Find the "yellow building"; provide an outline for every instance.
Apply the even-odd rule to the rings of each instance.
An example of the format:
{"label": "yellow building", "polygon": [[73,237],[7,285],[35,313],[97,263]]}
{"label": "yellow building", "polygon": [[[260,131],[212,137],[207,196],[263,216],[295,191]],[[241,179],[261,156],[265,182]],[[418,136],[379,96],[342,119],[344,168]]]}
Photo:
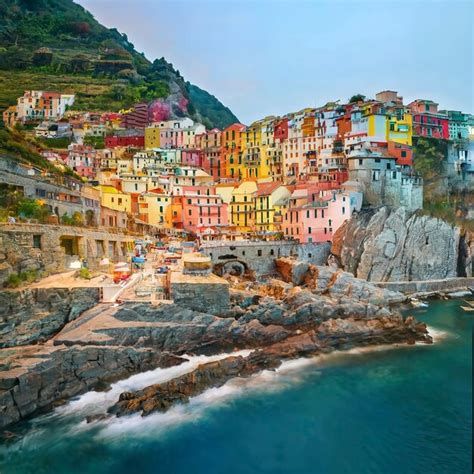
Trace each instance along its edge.
{"label": "yellow building", "polygon": [[229,205],[232,201],[232,197],[234,189],[235,189],[236,185],[231,183],[220,183],[215,185],[216,189],[216,193],[220,196],[223,202],[224,203]]}
{"label": "yellow building", "polygon": [[[254,199],[254,227],[256,232],[274,232],[279,231],[281,222],[278,218],[281,214],[283,204],[287,201],[291,194],[287,187],[278,182],[269,182],[267,183],[261,183],[257,184],[257,190]],[[275,223],[275,214],[277,214],[277,218]]]}
{"label": "yellow building", "polygon": [[108,208],[122,212],[131,213],[132,207],[131,200],[131,196],[118,190],[112,186],[100,185],[99,187],[101,194],[101,205]]}
{"label": "yellow building", "polygon": [[397,111],[397,113],[391,114],[387,114],[386,126],[387,130],[387,141],[393,141],[405,145],[412,146],[412,115],[408,113],[401,111]]}
{"label": "yellow building", "polygon": [[139,218],[150,224],[171,228],[172,224],[171,222],[167,222],[167,209],[171,202],[171,197],[160,190],[152,190],[152,191],[139,195],[138,200]]}
{"label": "yellow building", "polygon": [[245,130],[243,138],[243,143],[245,147],[242,154],[243,158],[243,163],[245,171],[242,177],[249,179],[256,179],[260,177],[259,172],[261,161],[261,154],[260,150],[261,144],[261,122],[255,122]]}
{"label": "yellow building", "polygon": [[230,222],[235,225],[243,232],[248,232],[252,230],[254,226],[254,200],[257,190],[257,183],[254,181],[242,181],[240,185],[234,188],[232,194],[232,199],[230,205]]}
{"label": "yellow building", "polygon": [[145,141],[145,149],[149,149],[158,148],[160,147],[160,134],[161,128],[157,127],[146,127],[145,129],[145,133],[144,137]]}

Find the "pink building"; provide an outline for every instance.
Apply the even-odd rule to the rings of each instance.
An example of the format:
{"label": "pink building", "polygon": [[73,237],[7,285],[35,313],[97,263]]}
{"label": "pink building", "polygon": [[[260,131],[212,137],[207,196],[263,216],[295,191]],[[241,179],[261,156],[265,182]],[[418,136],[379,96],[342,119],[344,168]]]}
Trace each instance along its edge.
{"label": "pink building", "polygon": [[344,221],[350,218],[352,212],[350,195],[337,191],[320,190],[319,187],[309,186],[302,188],[296,188],[290,197],[287,211],[284,217],[282,225],[282,229],[285,236],[297,240],[301,243],[320,242],[331,241],[335,231],[342,225]]}
{"label": "pink building", "polygon": [[203,159],[201,150],[195,149],[182,149],[181,152],[181,161],[182,165],[186,166],[197,167],[203,167]]}
{"label": "pink building", "polygon": [[75,144],[70,144],[68,150],[67,165],[75,171],[79,176],[91,179],[95,177],[95,173],[97,169],[97,151],[93,147],[85,145]]}
{"label": "pink building", "polygon": [[202,151],[202,167],[207,172],[217,181],[225,175],[225,168],[223,160],[221,157],[221,146],[222,132],[218,129],[215,128],[211,130],[196,136],[196,147]]}
{"label": "pink building", "polygon": [[216,193],[216,186],[183,186],[183,195],[173,197],[173,212],[181,212],[181,216],[174,215],[173,223],[176,227],[200,236],[210,233],[218,233],[220,228],[228,225],[228,213],[227,204],[222,201],[222,197]]}

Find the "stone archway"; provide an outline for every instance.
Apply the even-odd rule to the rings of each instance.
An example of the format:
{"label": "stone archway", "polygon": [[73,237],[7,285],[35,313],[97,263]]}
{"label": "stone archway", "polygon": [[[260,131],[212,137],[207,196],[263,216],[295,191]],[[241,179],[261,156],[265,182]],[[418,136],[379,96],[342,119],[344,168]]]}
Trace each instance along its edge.
{"label": "stone archway", "polygon": [[243,276],[247,272],[248,268],[247,264],[240,260],[234,259],[236,260],[230,260],[226,262],[214,265],[214,272],[221,276],[227,274],[234,276]]}

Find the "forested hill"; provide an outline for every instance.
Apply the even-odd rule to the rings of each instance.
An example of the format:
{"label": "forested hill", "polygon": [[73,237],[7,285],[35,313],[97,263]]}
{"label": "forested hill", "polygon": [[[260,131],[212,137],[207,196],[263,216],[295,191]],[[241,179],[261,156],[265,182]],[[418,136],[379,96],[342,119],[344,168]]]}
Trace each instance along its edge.
{"label": "forested hill", "polygon": [[75,108],[94,110],[117,110],[128,107],[138,102],[162,99],[169,105],[173,116],[188,115],[210,127],[224,127],[238,121],[233,113],[211,94],[186,81],[174,67],[163,58],[151,62],[141,53],[137,52],[127,36],[114,28],[109,29],[102,25],[85,9],[71,0],[0,0],[0,109],[12,105],[25,89],[52,89],[64,92],[75,92],[77,96]]}

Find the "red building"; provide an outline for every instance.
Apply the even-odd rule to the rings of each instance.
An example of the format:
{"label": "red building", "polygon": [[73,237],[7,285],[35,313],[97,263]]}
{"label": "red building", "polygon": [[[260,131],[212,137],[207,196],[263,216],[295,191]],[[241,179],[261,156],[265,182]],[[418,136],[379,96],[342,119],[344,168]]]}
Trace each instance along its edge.
{"label": "red building", "polygon": [[139,103],[141,104],[136,104],[130,112],[123,114],[122,126],[125,128],[145,128],[148,124],[148,103]]}
{"label": "red building", "polygon": [[388,155],[397,158],[397,165],[404,166],[413,166],[413,155],[412,146],[406,145],[391,141],[388,141]]}
{"label": "red building", "polygon": [[412,114],[413,124],[413,136],[429,137],[449,140],[449,121],[448,116],[438,113],[438,104],[429,100],[422,100],[418,99],[407,105]]}
{"label": "red building", "polygon": [[276,123],[274,127],[274,138],[276,142],[278,140],[277,139],[281,142],[284,140],[288,139],[288,120],[287,118],[283,118],[277,122]]}
{"label": "red building", "polygon": [[135,131],[128,130],[127,133],[122,133],[118,132],[114,135],[105,137],[105,144],[106,148],[125,147],[131,147],[144,148],[145,144],[144,130],[133,130]]}

